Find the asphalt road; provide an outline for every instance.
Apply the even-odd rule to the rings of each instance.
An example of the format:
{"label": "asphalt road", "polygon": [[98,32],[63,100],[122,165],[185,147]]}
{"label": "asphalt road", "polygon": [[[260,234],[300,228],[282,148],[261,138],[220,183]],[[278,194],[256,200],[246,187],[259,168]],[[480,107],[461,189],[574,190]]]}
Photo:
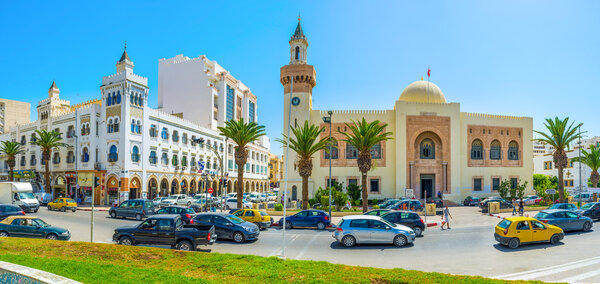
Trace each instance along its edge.
{"label": "asphalt road", "polygon": [[[484,225],[474,225],[470,222],[464,226],[454,227],[450,230],[442,230],[437,227],[427,229],[424,233],[424,237],[418,238],[413,245],[400,248],[390,245],[361,245],[351,248],[341,247],[332,237],[332,231],[303,230],[297,229],[286,231],[286,247],[285,256],[289,259],[319,260],[342,264],[388,268],[399,268],[459,274],[476,275],[506,279],[533,279],[549,281],[560,281],[594,283],[600,283],[600,222],[596,222],[593,231],[586,233],[579,232],[569,233],[559,245],[542,244],[528,245],[512,250],[496,243],[493,236],[493,224],[499,222],[497,218],[479,215],[474,217],[481,221]],[[280,228],[272,228],[261,232],[259,240],[243,244],[238,244],[221,239],[207,249],[213,252],[259,255],[264,256],[276,256],[281,254],[282,232]],[[49,223],[69,229],[72,235],[72,241],[90,241],[90,212],[85,211],[69,212],[52,212],[42,209],[37,214]],[[106,212],[95,212],[95,242],[112,242],[113,229],[121,225],[138,223],[134,220],[111,219]]]}

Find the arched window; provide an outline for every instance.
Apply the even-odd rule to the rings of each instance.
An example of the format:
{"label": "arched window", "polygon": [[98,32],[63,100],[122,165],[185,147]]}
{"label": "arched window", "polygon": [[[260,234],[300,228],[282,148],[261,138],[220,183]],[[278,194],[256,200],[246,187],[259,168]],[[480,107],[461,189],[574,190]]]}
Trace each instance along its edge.
{"label": "arched window", "polygon": [[370,149],[370,152],[372,159],[381,159],[382,157],[382,152],[381,143],[379,143],[375,145]]}
{"label": "arched window", "polygon": [[110,93],[107,97],[107,106],[111,106],[111,101],[112,101]]}
{"label": "arched window", "polygon": [[172,159],[172,164],[173,166],[177,166],[178,164],[178,158],[177,154],[173,154]]}
{"label": "arched window", "polygon": [[295,59],[298,60],[299,60],[300,50],[301,49],[297,46],[295,49]]}
{"label": "arched window", "polygon": [[67,163],[69,163],[70,164],[75,162],[75,156],[73,151],[68,151],[67,156]]}
{"label": "arched window", "polygon": [[26,166],[26,158],[25,156],[21,156],[20,163],[21,166]]}
{"label": "arched window", "polygon": [[139,100],[139,95],[136,94],[134,102],[136,106],[137,104],[139,106],[140,105]]}
{"label": "arched window", "polygon": [[499,141],[497,140],[493,140],[490,147],[490,159],[493,160],[501,160],[501,145]]}
{"label": "arched window", "polygon": [[185,155],[182,156],[181,165],[183,166],[187,166],[187,156]]}
{"label": "arched window", "polygon": [[331,159],[338,159],[338,150],[337,145],[338,147],[337,141],[333,141],[331,148],[331,152],[329,153],[326,151],[325,150],[324,157],[326,159],[330,159],[330,153],[331,153]]}
{"label": "arched window", "polygon": [[206,169],[210,169],[210,164],[211,166],[210,160],[207,160],[206,165],[205,164]]}
{"label": "arched window", "polygon": [[130,102],[133,106],[134,102],[134,93],[132,92],[130,96]]}
{"label": "arched window", "polygon": [[113,124],[113,120],[111,119],[109,119],[108,122],[107,127],[107,131],[108,133],[112,133],[114,130]]}
{"label": "arched window", "polygon": [[119,120],[120,119],[116,118],[114,120],[113,128],[113,132],[119,132]]}
{"label": "arched window", "polygon": [[109,148],[108,161],[110,162],[114,162],[118,161],[118,157],[117,148],[115,145],[113,145]]}
{"label": "arched window", "polygon": [[156,164],[157,162],[157,158],[156,151],[151,151],[150,153],[149,160],[150,164]]}
{"label": "arched window", "polygon": [[113,106],[115,104],[117,104],[117,97],[114,91],[112,94],[112,102]]}
{"label": "arched window", "polygon": [[174,130],[172,136],[172,141],[174,142],[178,142],[179,140],[178,131],[176,130]]}
{"label": "arched window", "polygon": [[139,106],[143,106],[143,102],[144,100],[142,95],[140,95],[140,97],[138,99]]}
{"label": "arched window", "polygon": [[511,141],[508,146],[508,160],[518,160],[519,158],[519,151],[517,142],[513,141]]}
{"label": "arched window", "polygon": [[472,142],[471,151],[471,159],[474,160],[482,160],[483,158],[483,151],[482,142],[478,139],[477,139]]}
{"label": "arched window", "polygon": [[352,145],[348,143],[346,143],[346,159],[357,159],[358,152],[357,148]]}
{"label": "arched window", "polygon": [[420,158],[423,159],[435,159],[435,146],[434,142],[430,139],[425,139],[421,142],[420,147]]}
{"label": "arched window", "polygon": [[82,162],[89,162],[89,155],[88,148],[86,147],[84,147],[82,152],[82,156],[81,158]]}
{"label": "arched window", "polygon": [[139,119],[136,124],[136,132],[137,134],[141,134],[141,122]]}
{"label": "arched window", "polygon": [[30,165],[33,166],[35,166],[37,161],[36,158],[36,156],[35,155],[31,155],[30,161]]}
{"label": "arched window", "polygon": [[132,152],[131,156],[132,162],[139,162],[139,150],[138,146],[133,146],[132,151]]}
{"label": "arched window", "polygon": [[161,138],[167,140],[168,140],[169,136],[169,135],[168,131],[166,127],[163,127],[162,131],[161,132]]}
{"label": "arched window", "polygon": [[163,152],[161,156],[161,162],[163,166],[164,164],[164,166],[168,165],[168,154],[164,152]]}
{"label": "arched window", "polygon": [[121,100],[121,96],[120,91],[117,91],[117,96],[116,103],[119,104],[120,104]]}
{"label": "arched window", "polygon": [[56,152],[54,154],[53,160],[53,164],[59,164],[61,159],[60,158],[60,153]]}
{"label": "arched window", "polygon": [[136,120],[134,119],[132,119],[131,124],[131,132],[134,133],[135,133],[136,125]]}

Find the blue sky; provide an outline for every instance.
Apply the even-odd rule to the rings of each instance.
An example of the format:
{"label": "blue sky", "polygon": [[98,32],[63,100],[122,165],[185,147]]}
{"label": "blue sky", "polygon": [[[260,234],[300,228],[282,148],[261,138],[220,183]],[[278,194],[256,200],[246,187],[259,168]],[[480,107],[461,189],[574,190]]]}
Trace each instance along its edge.
{"label": "blue sky", "polygon": [[[203,54],[216,61],[249,86],[258,98],[259,122],[265,124],[272,140],[282,133],[282,87],[279,81],[279,68],[289,62],[289,39],[297,23],[297,15],[302,14],[302,25],[309,42],[308,60],[317,70],[317,84],[313,92],[313,106],[318,109],[391,109],[405,86],[425,75],[428,65],[432,71],[431,80],[441,88],[448,101],[461,102],[461,111],[534,117],[534,129],[542,129],[544,117],[567,116],[583,124],[590,136],[600,134],[600,127],[595,112],[599,110],[600,48],[600,1],[193,1],[187,2],[165,1],[32,1],[3,1],[0,5],[0,24],[3,42],[0,46],[0,83],[3,91],[0,97],[30,102],[33,108],[45,97],[52,80],[56,80],[62,96],[73,104],[99,97],[100,77],[115,73],[115,64],[123,51],[123,42],[127,40],[129,57],[134,61],[136,73],[149,78],[151,107],[157,106],[158,59],[183,54],[194,58]],[[274,143],[272,151],[280,155],[281,149]]]}

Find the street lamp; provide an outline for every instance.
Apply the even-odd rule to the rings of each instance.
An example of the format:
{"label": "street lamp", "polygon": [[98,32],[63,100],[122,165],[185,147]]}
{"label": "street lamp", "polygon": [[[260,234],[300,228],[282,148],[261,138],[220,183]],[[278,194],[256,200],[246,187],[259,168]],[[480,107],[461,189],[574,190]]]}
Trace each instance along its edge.
{"label": "street lamp", "polygon": [[331,220],[332,214],[331,210],[332,196],[331,181],[332,183],[332,145],[331,141],[332,135],[332,111],[328,111],[329,116],[325,116],[322,118],[324,123],[330,124],[329,125],[329,178],[328,182],[329,192],[328,206],[329,210],[329,220]]}

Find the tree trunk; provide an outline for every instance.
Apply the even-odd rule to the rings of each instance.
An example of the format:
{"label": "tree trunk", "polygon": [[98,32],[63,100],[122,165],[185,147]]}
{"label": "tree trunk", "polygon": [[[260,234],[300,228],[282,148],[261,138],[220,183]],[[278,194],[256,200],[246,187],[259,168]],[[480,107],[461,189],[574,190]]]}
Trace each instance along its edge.
{"label": "tree trunk", "polygon": [[7,161],[7,163],[9,167],[9,181],[13,181],[14,179],[13,175],[14,173],[14,168],[16,164],[15,159],[15,157],[9,157]]}
{"label": "tree trunk", "polygon": [[565,202],[564,186],[563,171],[564,170],[561,166],[557,167],[558,171],[558,190],[560,202],[563,203]]}
{"label": "tree trunk", "polygon": [[366,171],[361,173],[362,177],[362,182],[361,180],[362,186],[362,201],[363,213],[368,211],[368,198],[367,179],[367,175]]}
{"label": "tree trunk", "polygon": [[553,160],[555,164],[555,166],[558,170],[558,190],[560,202],[563,203],[567,200],[565,200],[564,187],[564,182],[563,171],[566,166],[567,166],[568,162],[568,160],[565,152],[561,149],[557,149],[553,155]]}
{"label": "tree trunk", "polygon": [[592,187],[596,187],[597,186],[599,181],[600,181],[600,174],[597,170],[593,170],[595,171],[592,171],[590,178],[592,185]]}
{"label": "tree trunk", "polygon": [[[44,172],[45,179],[46,193],[52,193],[52,190],[50,186],[50,176],[49,163],[49,159],[45,159],[45,174]],[[56,197],[55,195],[54,197]]]}
{"label": "tree trunk", "polygon": [[244,148],[236,147],[235,150],[235,159],[236,163],[238,166],[238,182],[236,190],[237,192],[237,207],[239,208],[243,208],[242,202],[243,198],[243,187],[244,179],[243,181],[244,172],[244,168],[247,161],[248,156],[247,155],[247,150]]}
{"label": "tree trunk", "polygon": [[302,209],[304,210],[308,209],[309,202],[308,201],[309,197],[308,190],[308,176],[302,176]]}

